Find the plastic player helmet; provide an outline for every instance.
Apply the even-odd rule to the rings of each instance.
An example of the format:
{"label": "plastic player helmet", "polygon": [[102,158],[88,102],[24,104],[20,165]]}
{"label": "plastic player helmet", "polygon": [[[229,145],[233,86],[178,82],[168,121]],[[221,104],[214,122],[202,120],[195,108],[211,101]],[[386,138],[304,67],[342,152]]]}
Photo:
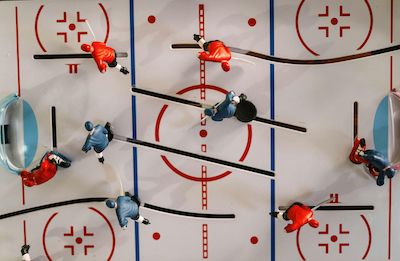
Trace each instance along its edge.
{"label": "plastic player helmet", "polygon": [[319,226],[319,222],[313,219],[311,219],[308,223],[310,226],[314,228],[318,228]]}
{"label": "plastic player helmet", "polygon": [[116,207],[115,206],[115,201],[111,200],[107,200],[106,203],[107,207],[112,208]]}
{"label": "plastic player helmet", "polygon": [[93,130],[94,126],[90,121],[88,121],[85,123],[85,127],[87,131],[89,131]]}
{"label": "plastic player helmet", "polygon": [[224,61],[226,62],[222,62],[221,65],[222,69],[226,72],[228,72],[230,70],[230,66],[228,62]]}
{"label": "plastic player helmet", "polygon": [[82,44],[81,47],[82,50],[86,52],[90,52],[91,51],[91,47],[93,46],[86,44]]}

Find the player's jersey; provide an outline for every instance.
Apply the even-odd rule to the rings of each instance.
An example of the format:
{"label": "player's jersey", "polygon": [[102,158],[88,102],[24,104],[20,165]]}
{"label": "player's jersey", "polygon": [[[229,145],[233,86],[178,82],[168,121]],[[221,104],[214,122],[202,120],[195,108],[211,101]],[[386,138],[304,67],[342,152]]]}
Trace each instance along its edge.
{"label": "player's jersey", "polygon": [[223,43],[219,41],[214,41],[209,44],[207,48],[209,52],[209,55],[205,52],[200,52],[198,57],[200,60],[216,62],[229,61],[231,58],[231,53],[229,47],[225,47]]}
{"label": "player's jersey", "polygon": [[105,43],[99,42],[93,42],[92,45],[94,49],[92,53],[92,57],[93,57],[101,73],[104,69],[104,71],[106,71],[107,65],[104,64],[105,61],[108,65],[114,61],[115,57],[115,52],[113,48],[107,47]]}
{"label": "player's jersey", "polygon": [[236,106],[232,104],[232,101],[234,96],[234,92],[232,91],[227,94],[225,99],[217,108],[218,112],[213,116],[212,115],[212,120],[217,121],[221,121],[225,118],[229,118],[233,116],[234,115],[236,110]]}
{"label": "player's jersey", "polygon": [[372,165],[376,168],[380,170],[382,170],[388,166],[390,166],[390,162],[388,160],[384,155],[379,152],[375,150],[365,150],[363,156],[359,155],[356,155],[355,158],[360,161],[364,163],[366,163],[366,162]]}
{"label": "player's jersey", "polygon": [[96,152],[101,152],[107,147],[109,142],[107,136],[105,135],[109,133],[108,132],[103,126],[99,124],[94,129],[94,131],[92,135],[88,134],[86,141],[82,148],[82,150],[86,152],[90,150],[92,146]]}
{"label": "player's jersey", "polygon": [[127,226],[128,222],[129,221],[125,218],[130,218],[134,219],[138,214],[139,208],[136,202],[133,202],[130,197],[126,196],[119,196],[117,199],[117,207],[116,212],[119,223],[121,227]]}
{"label": "player's jersey", "polygon": [[310,221],[312,216],[313,216],[313,211],[312,213],[311,209],[304,205],[301,207],[297,205],[293,205],[288,211],[287,213],[287,217],[294,222],[292,223],[294,224],[290,224],[285,227],[286,232],[288,233],[292,232],[296,230]]}
{"label": "player's jersey", "polygon": [[22,171],[21,174],[22,177],[25,177],[24,182],[25,185],[30,187],[34,185],[39,185],[46,182],[55,176],[57,169],[55,165],[51,163],[48,157],[51,154],[47,154],[47,156],[45,157],[40,165],[40,169],[34,170],[30,173],[26,171]]}

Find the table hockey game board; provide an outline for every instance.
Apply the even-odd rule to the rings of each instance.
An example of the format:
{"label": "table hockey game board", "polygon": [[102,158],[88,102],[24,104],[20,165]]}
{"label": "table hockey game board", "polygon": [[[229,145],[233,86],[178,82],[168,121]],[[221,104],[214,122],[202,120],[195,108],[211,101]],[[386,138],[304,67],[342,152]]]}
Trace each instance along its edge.
{"label": "table hockey game board", "polygon": [[[368,149],[376,149],[388,156],[393,164],[398,154],[397,138],[391,130],[397,128],[395,100],[389,93],[400,85],[398,39],[400,3],[395,1],[345,0],[252,1],[142,0],[112,0],[106,1],[1,1],[0,6],[0,54],[3,60],[0,66],[0,98],[15,93],[32,107],[37,122],[38,144],[34,160],[26,169],[30,171],[53,145],[52,116],[56,118],[57,150],[73,159],[71,168],[59,170],[53,179],[39,186],[23,187],[19,176],[0,169],[0,260],[20,260],[20,247],[25,243],[31,245],[30,254],[33,260],[350,260],[394,260],[400,255],[397,218],[399,210],[397,175],[379,188],[361,166],[350,163],[349,156],[355,137],[366,138]],[[205,106],[211,106],[221,101],[229,90],[244,94],[257,106],[257,120],[245,124],[232,118],[217,123],[209,119],[199,124]],[[312,206],[333,196],[334,200],[314,212],[314,217],[321,225],[316,229],[306,226],[292,233],[283,233],[287,222],[271,218],[268,213],[289,206],[296,201]],[[125,190],[141,198],[140,214],[150,220],[148,227],[130,220],[126,231],[120,228],[114,211],[106,207],[104,199],[117,197],[120,192],[119,175]],[[94,41],[86,21],[90,23],[94,36],[116,50],[119,63],[131,72],[127,76],[109,67],[104,75],[99,72],[93,59],[84,57],[79,45]],[[83,124],[89,120],[96,124],[111,123],[116,137],[104,151],[105,165],[100,164],[91,150],[86,154],[80,151],[87,134]],[[225,73],[218,63],[200,62],[193,34],[199,34],[207,40],[220,40],[230,47],[233,57],[250,61],[230,60],[231,70]]]}

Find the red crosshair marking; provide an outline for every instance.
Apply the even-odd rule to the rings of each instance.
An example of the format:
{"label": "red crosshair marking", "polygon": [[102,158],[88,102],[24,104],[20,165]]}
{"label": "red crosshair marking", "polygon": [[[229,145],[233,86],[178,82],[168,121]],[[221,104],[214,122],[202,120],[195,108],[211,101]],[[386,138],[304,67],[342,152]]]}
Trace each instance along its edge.
{"label": "red crosshair marking", "polygon": [[[70,228],[71,233],[64,233],[64,236],[74,236],[74,230],[72,225]],[[71,250],[71,255],[74,255],[74,246],[72,245],[65,245],[64,248],[70,248]],[[95,234],[91,233],[87,233],[87,229],[85,225],[84,227],[84,236],[92,236]],[[94,248],[94,246],[92,245],[84,245],[85,256],[86,254],[87,256],[87,249],[90,248]],[[83,241],[84,240],[80,237],[77,237],[75,241],[77,244],[81,244]]]}
{"label": "red crosshair marking", "polygon": [[[366,258],[368,254],[370,249],[372,236],[370,227],[368,222],[364,216],[365,215],[360,215],[364,222],[365,222],[368,232],[369,237],[368,241],[368,245],[365,253],[362,259]],[[296,239],[296,243],[299,254],[302,259],[302,260],[306,260],[301,250],[299,241],[299,237],[301,229],[300,227],[297,231]],[[348,234],[351,232],[347,231],[343,231],[342,224],[340,224],[339,229],[339,234]],[[339,246],[339,253],[342,253],[342,248],[345,246],[349,246],[349,243],[340,243]],[[325,231],[319,231],[319,234],[328,234],[329,230],[328,228],[328,224],[326,224],[326,228]],[[339,238],[335,235],[334,235],[330,238],[332,242],[336,242]],[[318,244],[318,246],[323,246],[326,248],[324,252],[328,253],[328,244]]]}
{"label": "red crosshair marking", "polygon": [[[63,12],[63,19],[61,20],[57,20],[57,23],[66,23],[67,21],[67,17],[66,12]],[[67,32],[58,32],[57,35],[64,35],[64,42],[67,42]],[[84,22],[87,20],[80,18],[80,12],[77,12],[77,22]],[[81,35],[85,35],[88,33],[86,32],[77,32],[78,38],[78,42],[80,42],[81,36]],[[73,31],[76,29],[76,25],[72,23],[67,27],[72,31]]]}
{"label": "red crosshair marking", "polygon": [[[339,227],[339,234],[348,234],[351,232],[347,231],[343,231],[342,226],[342,224],[340,224]],[[324,231],[320,231],[317,233],[322,234],[329,234],[329,228],[328,230],[329,225],[327,223],[326,226],[326,230]],[[342,253],[342,247],[345,246],[349,246],[349,244],[347,243],[340,243],[339,246],[339,253]],[[319,246],[323,246],[327,249],[324,251],[328,254],[329,253],[328,249],[328,245],[330,244],[325,243],[323,244],[319,244]],[[339,238],[335,235],[332,235],[330,239],[331,239],[332,242],[336,242],[338,239]]]}
{"label": "red crosshair marking", "polygon": [[[304,47],[311,53],[316,56],[319,56],[319,54],[315,52],[306,44],[301,35],[299,25],[299,21],[300,11],[303,5],[306,0],[302,0],[297,10],[296,17],[296,30],[299,38]],[[373,23],[373,17],[372,10],[368,1],[369,0],[364,0],[364,1],[367,6],[369,12],[370,18],[370,24],[369,31],[363,43],[356,49],[359,50],[364,47],[364,46],[369,39],[370,36],[372,31]],[[329,15],[329,8],[330,7],[326,6],[325,13],[319,14],[318,13],[318,17],[328,17]],[[329,37],[329,27],[323,26],[317,28],[320,30],[325,30],[326,32],[324,36]],[[343,37],[343,30],[348,29],[350,29],[350,26],[340,26],[339,35],[341,37]],[[340,12],[339,16],[350,16],[350,14],[348,13],[344,13],[342,8],[344,7],[340,6]],[[335,17],[331,19],[331,24],[335,26],[338,24],[338,19]]]}
{"label": "red crosshair marking", "polygon": [[[47,52],[47,51],[44,47],[40,39],[38,31],[39,17],[45,5],[41,5],[37,13],[35,20],[35,33],[37,41],[43,52]],[[108,38],[109,34],[110,26],[108,15],[104,7],[100,2],[99,5],[104,14],[106,21],[106,34],[105,38],[104,43],[107,43]],[[59,20],[56,20],[57,23],[62,23],[67,21],[66,12],[63,12],[63,18]],[[60,32],[56,34],[64,36],[64,41],[66,44],[67,40],[67,33],[65,32]],[[72,31],[76,29],[76,25],[72,23],[68,25],[68,29]],[[79,14],[81,13],[77,12],[77,22],[85,22],[86,19],[81,19]],[[81,35],[87,34],[87,32],[77,32],[78,36],[78,42],[80,42],[80,39]]]}
{"label": "red crosshair marking", "polygon": [[[112,247],[111,252],[108,258],[107,257],[107,261],[110,261],[113,255],[115,248],[115,234],[112,226],[108,219],[101,212],[96,209],[92,207],[87,208],[91,210],[92,210],[101,216],[109,226],[112,236]],[[42,239],[43,246],[45,253],[46,256],[49,261],[53,261],[52,260],[47,250],[46,243],[45,239],[47,230],[50,223],[58,213],[59,212],[55,212],[49,219],[46,224],[43,232]],[[94,246],[92,245],[85,245],[84,248],[84,252],[86,256],[88,248],[94,248]],[[84,226],[84,236],[92,236],[95,234],[91,233],[87,233],[86,226]],[[71,232],[66,234],[63,235],[65,236],[73,236],[73,228],[71,225]],[[74,255],[74,250],[73,246],[63,246],[66,248],[70,248],[71,250],[71,254]],[[79,237],[75,240],[78,244],[82,243],[82,239]]]}

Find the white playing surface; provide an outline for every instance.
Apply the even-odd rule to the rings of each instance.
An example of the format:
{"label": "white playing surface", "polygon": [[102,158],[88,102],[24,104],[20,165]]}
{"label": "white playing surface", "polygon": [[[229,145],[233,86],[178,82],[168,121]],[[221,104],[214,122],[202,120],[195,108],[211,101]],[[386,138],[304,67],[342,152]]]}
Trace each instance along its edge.
{"label": "white playing surface", "polygon": [[[224,94],[214,89],[185,89],[200,84],[200,63],[197,57],[198,49],[172,49],[171,44],[194,44],[193,34],[199,34],[199,7],[204,6],[205,40],[222,40],[225,45],[281,58],[312,60],[334,58],[373,51],[398,44],[400,1],[347,1],[343,0],[263,1],[130,0],[82,1],[0,1],[0,80],[0,99],[20,89],[20,97],[29,103],[35,113],[38,125],[39,139],[35,158],[27,170],[31,170],[51,147],[50,106],[56,106],[58,151],[73,159],[71,168],[59,170],[53,179],[39,186],[22,188],[20,177],[0,169],[0,261],[20,260],[20,247],[25,243],[31,245],[30,253],[33,260],[256,260],[394,260],[400,255],[397,218],[400,214],[398,176],[378,187],[361,166],[350,163],[349,156],[353,143],[353,105],[358,101],[358,136],[366,139],[368,149],[387,148],[388,144],[375,144],[377,130],[374,125],[379,104],[400,82],[400,63],[398,51],[338,63],[318,65],[299,65],[275,63],[240,54],[232,55],[253,62],[255,66],[232,59],[230,72],[224,72],[218,63],[205,63],[205,84],[245,94],[257,106],[257,116],[307,128],[306,133],[271,126],[259,122],[243,123],[233,118],[218,122],[208,121],[189,130],[201,117],[203,109],[141,95],[132,96],[131,86],[211,105],[224,99]],[[124,190],[138,195],[142,202],[167,209],[202,214],[235,214],[235,219],[194,218],[170,214],[141,207],[140,214],[150,220],[148,227],[130,220],[126,231],[120,228],[115,213],[102,202],[83,203],[45,209],[6,218],[7,213],[69,200],[100,197],[116,198],[121,190],[116,172],[120,174]],[[111,122],[115,134],[243,165],[275,172],[275,178],[152,149],[114,140],[104,152],[105,165],[98,162],[92,150],[85,154],[81,150],[87,134],[83,124],[90,119],[95,125]],[[320,227],[315,229],[308,226],[289,234],[283,232],[287,222],[270,218],[268,213],[298,201],[308,205],[314,205],[336,194],[336,202],[326,206],[375,206],[373,211],[314,211],[314,218],[320,222]],[[127,76],[111,68],[101,75],[93,59],[34,60],[32,55],[81,53],[80,44],[93,42],[93,38],[86,24],[77,18],[89,20],[97,40],[104,41],[118,52],[128,53],[128,58],[118,57],[117,61],[131,72]],[[212,178],[229,171],[229,176],[201,183],[202,173]]]}

